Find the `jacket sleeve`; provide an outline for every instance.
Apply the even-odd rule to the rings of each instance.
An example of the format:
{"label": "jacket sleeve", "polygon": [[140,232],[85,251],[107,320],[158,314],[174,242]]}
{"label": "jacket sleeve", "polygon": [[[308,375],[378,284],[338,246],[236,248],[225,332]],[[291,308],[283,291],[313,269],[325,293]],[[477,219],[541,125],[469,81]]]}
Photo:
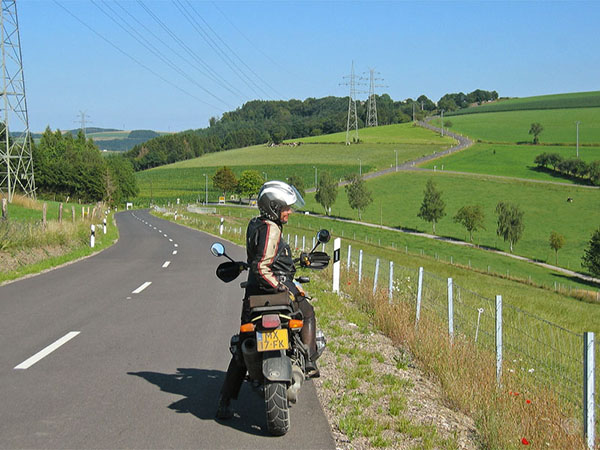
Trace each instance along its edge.
{"label": "jacket sleeve", "polygon": [[274,259],[277,254],[281,233],[280,228],[274,223],[266,220],[256,231],[254,253],[250,263],[250,268],[259,284],[261,290],[276,292],[279,283],[279,279],[273,272],[272,267]]}

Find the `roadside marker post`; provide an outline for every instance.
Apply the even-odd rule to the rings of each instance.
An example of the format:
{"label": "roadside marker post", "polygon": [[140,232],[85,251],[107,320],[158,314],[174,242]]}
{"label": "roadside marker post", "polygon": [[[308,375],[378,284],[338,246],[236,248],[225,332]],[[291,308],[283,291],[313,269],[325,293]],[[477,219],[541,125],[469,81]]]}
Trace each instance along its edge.
{"label": "roadside marker post", "polygon": [[333,292],[339,294],[340,290],[340,256],[341,238],[337,237],[334,241],[333,264]]}
{"label": "roadside marker post", "polygon": [[107,232],[107,222],[105,217],[103,220],[103,234],[106,234]]}
{"label": "roadside marker post", "polygon": [[224,222],[224,218],[221,217],[220,221],[219,234],[222,235],[223,233]]}
{"label": "roadside marker post", "polygon": [[90,247],[93,248],[95,247],[95,226],[93,223],[91,226]]}

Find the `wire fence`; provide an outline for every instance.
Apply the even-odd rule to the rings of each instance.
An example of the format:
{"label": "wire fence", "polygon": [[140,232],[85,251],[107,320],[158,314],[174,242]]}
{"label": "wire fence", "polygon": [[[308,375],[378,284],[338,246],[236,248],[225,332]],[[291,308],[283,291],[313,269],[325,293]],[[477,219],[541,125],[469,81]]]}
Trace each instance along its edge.
{"label": "wire fence", "polygon": [[[510,299],[491,299],[458,285],[451,280],[418,268],[405,267],[394,262],[368,254],[361,249],[354,249],[349,245],[342,245],[339,254],[340,264],[344,269],[357,273],[360,284],[369,283],[374,291],[382,291],[387,294],[390,302],[409,302],[416,305],[415,324],[422,317],[435,318],[436,322],[448,325],[449,339],[465,339],[476,344],[480,348],[496,354],[498,383],[514,386],[521,385],[537,388],[547,396],[549,391],[556,400],[574,432],[583,429],[588,438],[588,445],[592,449],[595,432],[595,418],[599,412],[594,402],[595,376],[595,359],[585,358],[590,349],[584,344],[591,333],[576,333],[517,307],[510,305]],[[284,236],[294,251],[308,251],[315,247],[315,235],[288,234]],[[244,230],[240,227],[224,227],[219,230],[219,225],[213,225],[219,234],[227,233],[242,236]],[[323,250],[333,254],[333,243],[321,245]]]}

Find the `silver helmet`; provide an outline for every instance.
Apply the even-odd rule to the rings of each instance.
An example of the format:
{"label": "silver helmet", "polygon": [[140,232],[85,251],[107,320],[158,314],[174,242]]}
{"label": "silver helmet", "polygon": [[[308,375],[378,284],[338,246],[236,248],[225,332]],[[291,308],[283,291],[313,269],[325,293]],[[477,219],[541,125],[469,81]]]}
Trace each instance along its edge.
{"label": "silver helmet", "polygon": [[295,205],[301,208],[305,203],[302,197],[296,189],[284,182],[278,181],[269,181],[264,183],[259,192],[257,202],[260,213],[273,221],[278,221],[280,218],[280,214],[283,207]]}

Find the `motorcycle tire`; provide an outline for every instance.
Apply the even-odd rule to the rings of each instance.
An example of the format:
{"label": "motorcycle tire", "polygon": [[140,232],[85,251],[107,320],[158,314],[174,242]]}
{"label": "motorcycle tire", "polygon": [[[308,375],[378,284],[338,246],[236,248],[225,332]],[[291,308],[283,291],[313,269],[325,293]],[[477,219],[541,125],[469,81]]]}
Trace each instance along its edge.
{"label": "motorcycle tire", "polygon": [[287,433],[290,427],[289,406],[287,396],[287,383],[265,380],[264,390],[266,411],[266,415],[268,431],[273,435],[277,436],[281,436]]}

